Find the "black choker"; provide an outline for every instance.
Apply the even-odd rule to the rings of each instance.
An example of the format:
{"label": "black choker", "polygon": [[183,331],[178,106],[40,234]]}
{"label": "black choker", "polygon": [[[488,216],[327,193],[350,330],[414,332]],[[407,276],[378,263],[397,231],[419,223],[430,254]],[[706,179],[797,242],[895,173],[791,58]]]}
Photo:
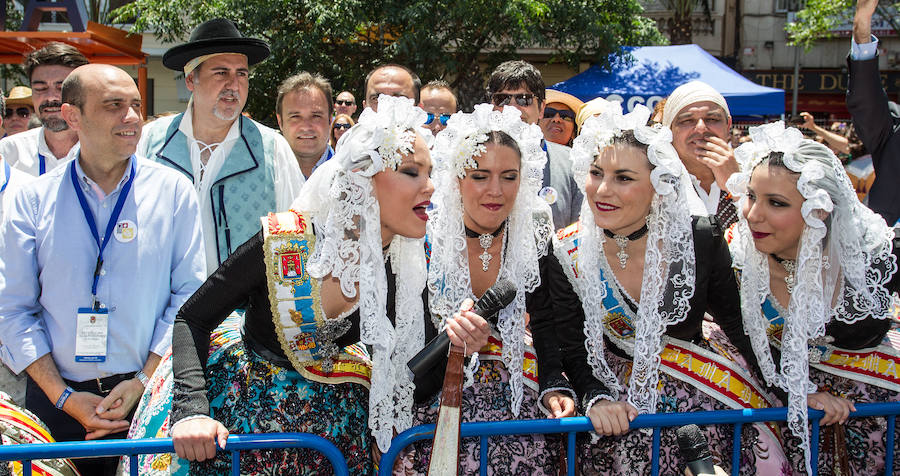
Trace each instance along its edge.
{"label": "black choker", "polygon": [[492,244],[494,238],[498,236],[506,227],[507,222],[505,219],[498,229],[491,233],[480,234],[464,226],[466,236],[470,238],[479,238],[479,243],[483,251],[479,257],[482,262],[482,271],[484,272],[488,271],[489,266],[492,256],[488,251],[488,250]]}
{"label": "black choker", "polygon": [[604,234],[615,241],[618,247],[616,255],[619,261],[620,266],[623,270],[626,266],[627,260],[629,256],[626,251],[627,244],[631,241],[642,238],[648,231],[648,227],[646,222],[640,229],[626,236],[615,234],[607,229],[603,229]]}
{"label": "black choker", "polygon": [[784,279],[788,294],[792,294],[795,283],[796,260],[780,258],[780,257],[774,254],[769,254],[773,259],[784,268],[788,275]]}

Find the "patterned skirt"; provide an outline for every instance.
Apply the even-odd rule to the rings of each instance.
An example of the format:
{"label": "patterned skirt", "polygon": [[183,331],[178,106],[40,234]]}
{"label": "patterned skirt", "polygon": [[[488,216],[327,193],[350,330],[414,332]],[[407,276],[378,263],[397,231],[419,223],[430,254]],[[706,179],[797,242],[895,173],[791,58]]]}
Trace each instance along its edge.
{"label": "patterned skirt", "polygon": [[[585,434],[580,440],[578,452],[581,475],[645,475],[651,472],[652,433],[633,429],[624,435],[600,437],[595,443]],[[689,384],[660,371],[658,389],[660,397],[657,407],[657,413],[688,412],[726,410],[732,409]],[[785,474],[787,469],[780,455],[780,448],[764,438],[760,438],[760,431],[755,425],[745,425],[742,430],[739,475],[768,474]],[[722,425],[700,427],[709,444],[710,452],[715,463],[730,474],[734,425]],[[676,433],[677,427],[661,428],[659,474],[683,475],[686,464],[679,452]],[[631,369],[631,360],[622,358],[606,349],[605,356],[610,367],[626,388]],[[773,456],[774,463],[765,471],[756,467]],[[709,349],[708,344],[704,343],[699,346]],[[623,393],[621,400],[626,400],[627,396]]]}
{"label": "patterned skirt", "polygon": [[[463,390],[461,414],[463,422],[545,418],[537,406],[538,392],[525,385],[520,415],[514,416],[510,407],[511,395],[508,372],[501,361],[485,360],[480,365],[474,376],[474,383]],[[564,453],[561,443],[562,439],[557,435],[512,435],[489,437],[487,475],[558,475],[561,457]],[[413,444],[408,451],[402,454],[399,462],[395,467],[394,474],[427,474],[431,448],[431,441]],[[461,443],[459,463],[459,474],[464,475],[478,474],[480,466],[480,438],[464,438]],[[439,395],[426,404],[417,406],[414,411],[414,425],[435,423],[440,409]]]}
{"label": "patterned skirt", "polygon": [[[222,423],[233,434],[296,432],[316,434],[330,440],[344,455],[352,475],[370,475],[373,471],[370,434],[368,428],[368,388],[357,383],[325,384],[308,380],[296,371],[272,365],[244,346],[239,334],[240,318],[229,318],[213,335],[207,370],[211,416]],[[168,436],[173,384],[171,358],[167,355],[156,371],[140,403],[128,438]],[[333,471],[327,459],[316,450],[258,450],[241,452],[240,473],[244,475],[278,475],[282,474],[331,475]],[[212,475],[231,474],[230,452],[220,452],[216,459],[200,463],[185,461],[172,454],[139,457],[139,473],[143,475]],[[127,461],[121,466],[127,475]]]}
{"label": "patterned skirt", "polygon": [[[884,464],[886,453],[885,437],[887,426],[885,418],[851,418],[843,425],[834,425],[827,427],[820,427],[818,474],[825,476],[842,474],[840,461],[846,456],[850,474],[859,476],[884,474]],[[819,389],[850,400],[856,403],[883,402],[900,402],[900,394],[877,386],[828,373],[814,368],[810,368],[810,380],[817,385]],[[805,474],[804,454],[799,447],[800,440],[791,434],[785,426],[785,449],[790,460],[795,474]],[[895,441],[893,452],[895,459],[900,453],[900,425],[895,431]],[[894,474],[900,474],[900,465],[894,463]],[[842,431],[843,435],[835,435],[835,431]]]}

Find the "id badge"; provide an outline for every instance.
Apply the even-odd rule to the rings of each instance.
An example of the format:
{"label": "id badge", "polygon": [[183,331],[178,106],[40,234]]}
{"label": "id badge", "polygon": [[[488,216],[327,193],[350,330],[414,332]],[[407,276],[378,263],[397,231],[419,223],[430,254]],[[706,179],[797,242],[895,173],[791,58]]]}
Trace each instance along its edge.
{"label": "id badge", "polygon": [[78,308],[76,327],[75,362],[90,362],[97,363],[106,361],[108,328],[108,309],[96,309],[89,308]]}

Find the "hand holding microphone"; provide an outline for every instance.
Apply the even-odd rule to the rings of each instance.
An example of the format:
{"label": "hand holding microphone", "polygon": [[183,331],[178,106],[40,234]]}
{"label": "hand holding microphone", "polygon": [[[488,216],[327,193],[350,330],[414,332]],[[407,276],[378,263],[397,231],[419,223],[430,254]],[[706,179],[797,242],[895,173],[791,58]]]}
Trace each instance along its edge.
{"label": "hand holding microphone", "polygon": [[461,306],[459,312],[455,313],[452,318],[448,320],[445,329],[452,345],[463,351],[464,355],[468,356],[485,346],[491,333],[491,327],[486,319],[472,311],[475,303],[470,299],[466,299]]}

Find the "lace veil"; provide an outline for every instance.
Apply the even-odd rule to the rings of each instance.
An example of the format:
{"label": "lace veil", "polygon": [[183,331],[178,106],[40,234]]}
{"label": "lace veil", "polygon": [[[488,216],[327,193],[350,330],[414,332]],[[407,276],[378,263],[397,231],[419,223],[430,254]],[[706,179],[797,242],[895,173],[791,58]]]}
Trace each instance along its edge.
{"label": "lace veil", "polygon": [[[691,217],[686,199],[689,182],[684,179],[685,171],[671,142],[671,131],[659,125],[647,126],[651,111],[640,104],[630,113],[622,115],[621,105],[611,105],[599,116],[587,119],[578,138],[574,142],[571,156],[575,181],[585,190],[591,164],[599,154],[625,131],[632,131],[637,140],[648,145],[648,158],[652,166],[651,179],[655,192],[647,222],[649,231],[643,269],[640,302],[634,327],[633,367],[628,390],[628,401],[642,413],[655,413],[658,400],[658,373],[665,329],[687,318],[695,282],[695,260]],[[615,400],[622,389],[603,357],[603,321],[607,314],[603,301],[606,296],[606,286],[598,274],[606,259],[602,251],[605,238],[603,231],[594,222],[589,192],[585,194],[580,214],[581,229],[579,237],[578,273],[574,285],[581,299],[585,313],[586,348],[594,376],[611,390]],[[555,247],[561,262],[568,262],[569,258],[561,255],[562,247]]]}
{"label": "lace veil", "polygon": [[882,218],[860,203],[850,181],[836,156],[825,145],[803,138],[802,132],[778,122],[750,128],[751,141],[737,148],[735,154],[742,171],[731,176],[727,188],[740,198],[739,209],[747,202],[747,189],[753,170],[774,152],[783,154],[784,167],[798,174],[797,187],[804,199],[801,212],[805,223],[796,260],[795,283],[787,313],[782,338],[781,373],[776,371],[767,336],[768,322],[762,313],[761,305],[770,293],[769,263],[766,255],[755,248],[746,218],[741,214],[731,247],[735,266],[741,269],[741,296],[744,325],[766,380],[789,392],[788,419],[792,433],[801,438],[804,449],[809,456],[809,437],[807,431],[807,393],[817,391],[808,379],[809,348],[808,341],[825,335],[825,325],[833,319],[853,323],[868,317],[887,318],[894,299],[885,287],[897,268],[892,251],[893,231]]}
{"label": "lace veil", "polygon": [[304,185],[292,208],[309,213],[316,230],[317,244],[308,264],[309,273],[316,278],[333,277],[339,279],[343,294],[350,299],[359,294],[361,341],[372,347],[373,366],[369,402],[369,425],[380,449],[387,452],[395,429],[401,432],[412,425],[412,402],[414,386],[406,363],[424,343],[423,309],[421,293],[425,285],[425,262],[423,240],[394,236],[387,254],[396,278],[396,323],[392,325],[386,313],[387,281],[382,243],[379,205],[374,193],[372,176],[388,169],[396,170],[405,154],[413,152],[416,128],[424,122],[426,114],[414,105],[411,99],[380,95],[377,110],[365,109],[355,126],[348,131],[336,155],[317,170]]}
{"label": "lace veil", "polygon": [[[521,151],[520,185],[507,225],[499,279],[506,278],[516,284],[516,299],[499,313],[498,327],[503,343],[502,361],[509,370],[513,413],[517,415],[521,406],[523,387],[522,376],[525,328],[525,294],[535,289],[540,283],[538,259],[546,253],[553,230],[550,207],[538,194],[541,187],[546,155],[541,148],[542,133],[539,127],[522,122],[519,111],[511,106],[495,112],[490,104],[476,105],[473,113],[458,113],[451,116],[445,129],[436,136],[433,150],[436,168],[433,175],[435,183],[434,209],[429,212],[428,235],[432,247],[428,276],[430,307],[435,325],[440,329],[465,298],[474,298],[471,285],[459,181],[466,176],[466,170],[477,167],[477,159],[485,150],[485,144],[491,131],[503,131],[515,140]],[[466,370],[469,382],[477,364],[477,356]]]}

